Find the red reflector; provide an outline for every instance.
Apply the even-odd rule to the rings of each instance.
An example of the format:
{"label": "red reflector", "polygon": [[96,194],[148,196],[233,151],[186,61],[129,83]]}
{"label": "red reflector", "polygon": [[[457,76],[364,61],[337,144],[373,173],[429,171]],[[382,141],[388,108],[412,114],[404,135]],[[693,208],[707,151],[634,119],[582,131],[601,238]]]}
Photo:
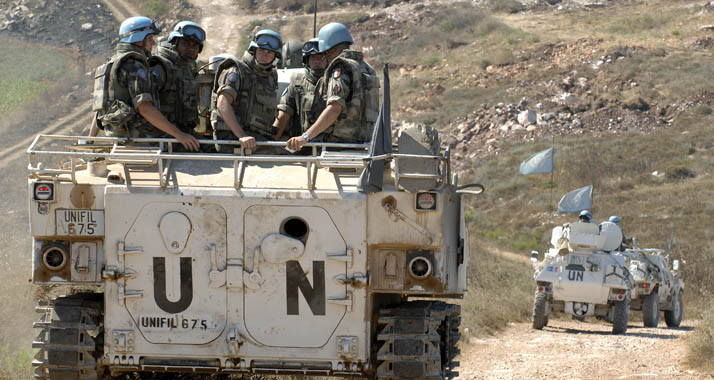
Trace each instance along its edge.
{"label": "red reflector", "polygon": [[647,283],[643,283],[642,286],[643,288],[647,288]]}
{"label": "red reflector", "polygon": [[622,295],[618,295],[618,299],[622,299],[624,297]]}
{"label": "red reflector", "polygon": [[544,291],[545,288],[544,287],[540,287],[539,286],[538,291]]}
{"label": "red reflector", "polygon": [[44,192],[48,192],[49,190],[50,189],[46,186],[42,186],[38,188],[38,191]]}

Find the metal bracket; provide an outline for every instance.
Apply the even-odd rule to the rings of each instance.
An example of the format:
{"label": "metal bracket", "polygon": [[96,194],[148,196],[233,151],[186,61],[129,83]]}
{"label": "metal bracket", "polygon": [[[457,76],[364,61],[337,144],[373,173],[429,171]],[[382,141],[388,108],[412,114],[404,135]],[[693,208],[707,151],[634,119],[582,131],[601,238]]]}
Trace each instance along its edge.
{"label": "metal bracket", "polygon": [[102,269],[102,278],[108,280],[113,280],[115,281],[121,278],[130,278],[136,276],[136,271],[129,269],[124,270],[126,271],[121,271],[115,266],[111,265],[107,265],[103,271]]}
{"label": "metal bracket", "polygon": [[344,262],[348,264],[348,268],[351,268],[353,264],[353,256],[354,252],[353,248],[348,247],[344,252],[332,253],[327,253],[327,258],[333,260],[340,261]]}
{"label": "metal bracket", "polygon": [[352,293],[351,291],[347,291],[344,296],[330,296],[327,298],[327,302],[338,305],[346,306],[348,311],[352,311],[353,298]]}
{"label": "metal bracket", "polygon": [[369,283],[369,276],[364,274],[360,272],[349,274],[340,274],[334,277],[334,280],[339,284],[349,286],[356,288],[361,288],[367,286]]}
{"label": "metal bracket", "polygon": [[117,296],[118,300],[121,304],[127,298],[139,298],[143,297],[144,290],[127,290],[125,285],[119,284],[118,283]]}
{"label": "metal bracket", "polygon": [[132,330],[112,330],[112,346],[115,351],[120,352],[130,352],[134,350],[135,336],[135,332]]}
{"label": "metal bracket", "polygon": [[232,355],[236,355],[240,349],[240,346],[245,342],[241,338],[236,329],[230,329],[227,334],[226,339],[227,344],[229,350]]}
{"label": "metal bracket", "polygon": [[358,340],[358,336],[337,336],[337,350],[338,354],[342,357],[349,358],[356,358],[358,354],[359,349]]}
{"label": "metal bracket", "polygon": [[217,267],[217,259],[216,244],[211,244],[210,248],[211,252],[211,270],[209,273],[209,286],[212,288],[220,288],[226,284],[226,270],[219,271]]}
{"label": "metal bracket", "polygon": [[117,244],[117,253],[119,261],[123,262],[124,258],[125,255],[132,254],[143,254],[144,252],[143,247],[134,247],[126,248],[124,242],[125,241],[119,241]]}

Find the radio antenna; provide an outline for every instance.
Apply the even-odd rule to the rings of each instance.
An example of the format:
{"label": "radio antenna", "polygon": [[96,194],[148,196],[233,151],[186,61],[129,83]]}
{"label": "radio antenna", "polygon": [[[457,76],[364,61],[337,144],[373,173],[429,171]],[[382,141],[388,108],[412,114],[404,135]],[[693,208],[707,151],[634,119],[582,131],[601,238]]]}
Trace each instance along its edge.
{"label": "radio antenna", "polygon": [[316,32],[317,11],[317,0],[314,0],[313,3],[314,16],[313,23],[313,38],[317,37]]}

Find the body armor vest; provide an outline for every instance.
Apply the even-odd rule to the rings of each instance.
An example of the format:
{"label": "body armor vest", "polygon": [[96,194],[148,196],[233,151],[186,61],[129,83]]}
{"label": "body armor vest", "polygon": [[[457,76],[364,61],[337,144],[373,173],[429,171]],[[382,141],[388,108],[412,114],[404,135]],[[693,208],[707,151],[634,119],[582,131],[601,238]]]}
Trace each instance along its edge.
{"label": "body armor vest", "polygon": [[[147,58],[140,48],[131,44],[120,43],[117,48],[117,53],[106,63],[98,67],[95,71],[95,79],[93,109],[97,114],[98,125],[105,130],[106,136],[119,137],[152,137],[159,136],[163,133],[155,128],[142,117],[134,107],[131,95],[128,88],[119,83],[118,73],[121,66],[127,59],[133,59],[141,61],[148,68]],[[154,102],[158,102],[158,96],[152,86],[152,95]]]}
{"label": "body armor vest", "polygon": [[[349,69],[352,80],[350,96],[346,101],[346,106],[335,123],[333,131],[326,141],[359,143],[371,140],[372,131],[379,114],[379,91],[380,85],[379,80],[374,69],[364,61],[362,52],[351,50],[345,50],[331,62],[325,72],[324,83],[326,87],[334,67],[341,63],[346,65]],[[329,94],[325,91],[322,98],[326,101]]]}
{"label": "body armor vest", "polygon": [[[300,73],[295,73],[291,81],[294,85],[297,94],[296,103],[297,109],[294,116],[297,120],[303,134],[317,119],[326,107],[325,100],[322,95],[323,88],[321,78],[316,78],[309,73],[308,69],[306,69],[306,74]],[[332,126],[322,133],[329,134],[332,132]]]}
{"label": "body armor vest", "polygon": [[162,41],[157,50],[157,55],[151,57],[148,61],[152,68],[160,64],[166,74],[163,87],[157,89],[159,94],[160,111],[169,121],[173,123],[182,131],[190,134],[196,126],[198,121],[198,83],[195,62],[185,60],[179,56],[172,46],[166,41]]}
{"label": "body armor vest", "polygon": [[245,131],[251,131],[272,138],[272,124],[275,118],[277,107],[276,91],[278,87],[277,73],[274,69],[264,70],[256,67],[253,56],[246,52],[240,60],[229,58],[225,59],[219,66],[216,72],[212,96],[211,115],[211,120],[214,130],[230,130],[218,113],[216,106],[218,97],[217,91],[219,87],[218,82],[224,69],[236,66],[239,79],[238,98],[233,101],[233,108],[238,122]]}

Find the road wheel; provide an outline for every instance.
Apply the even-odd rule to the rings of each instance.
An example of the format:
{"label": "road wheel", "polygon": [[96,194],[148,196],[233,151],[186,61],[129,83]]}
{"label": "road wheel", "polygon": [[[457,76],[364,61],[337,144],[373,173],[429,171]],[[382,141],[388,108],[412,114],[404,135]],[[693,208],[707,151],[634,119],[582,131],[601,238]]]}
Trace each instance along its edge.
{"label": "road wheel", "polygon": [[630,302],[629,298],[622,301],[615,302],[613,308],[613,325],[612,334],[625,334],[627,330],[628,319],[629,319]]}
{"label": "road wheel", "polygon": [[547,308],[547,294],[541,292],[535,294],[532,318],[532,328],[540,330],[547,325],[548,321]]}
{"label": "road wheel", "polygon": [[643,301],[642,308],[642,313],[644,325],[646,327],[657,327],[659,320],[660,316],[659,309],[659,301],[658,290],[654,289],[649,295],[647,295]]}
{"label": "road wheel", "polygon": [[673,304],[671,310],[665,310],[664,314],[666,323],[668,327],[679,327],[682,319],[683,311],[683,299],[681,291],[677,291],[675,298],[674,296]]}

